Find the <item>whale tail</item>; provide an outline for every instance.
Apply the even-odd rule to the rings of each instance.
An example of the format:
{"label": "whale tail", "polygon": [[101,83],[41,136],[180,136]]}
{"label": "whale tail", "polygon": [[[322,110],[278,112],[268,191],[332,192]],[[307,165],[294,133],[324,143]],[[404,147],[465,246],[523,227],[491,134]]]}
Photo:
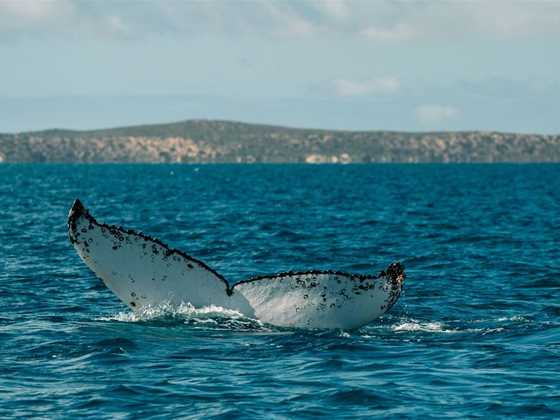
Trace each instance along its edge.
{"label": "whale tail", "polygon": [[201,261],[156,239],[139,232],[98,222],[77,198],[70,210],[68,218],[68,233],[70,241],[83,261],[119,299],[135,311],[148,307],[164,304],[179,305],[187,302],[196,307],[217,306],[238,311],[244,315],[273,325],[306,328],[356,328],[369,322],[383,314],[393,306],[400,295],[405,278],[404,267],[399,263],[393,263],[377,276],[354,274],[335,271],[313,271],[280,273],[273,275],[255,277],[232,285],[220,274]]}

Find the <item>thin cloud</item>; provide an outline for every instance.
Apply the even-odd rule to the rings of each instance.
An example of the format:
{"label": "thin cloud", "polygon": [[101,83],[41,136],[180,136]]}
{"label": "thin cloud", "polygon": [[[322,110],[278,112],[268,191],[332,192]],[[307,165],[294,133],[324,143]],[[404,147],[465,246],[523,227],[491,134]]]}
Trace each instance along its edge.
{"label": "thin cloud", "polygon": [[428,104],[417,106],[414,112],[415,119],[422,125],[432,127],[442,124],[458,117],[460,113],[458,108],[450,105]]}
{"label": "thin cloud", "polygon": [[1,2],[0,3],[0,12],[5,15],[14,19],[18,19],[24,21],[35,21],[43,19],[49,16],[58,5],[54,2],[27,0],[6,0]]}
{"label": "thin cloud", "polygon": [[290,7],[281,3],[269,2],[260,3],[268,15],[267,20],[273,23],[275,33],[283,35],[306,35],[311,33],[315,30],[313,24]]}
{"label": "thin cloud", "polygon": [[400,23],[391,28],[369,27],[362,31],[361,34],[368,39],[374,41],[385,42],[389,41],[390,42],[404,41],[412,39],[418,34],[418,30],[415,29],[408,25],[403,23]]}
{"label": "thin cloud", "polygon": [[377,42],[388,42],[418,40],[437,40],[457,38],[490,39],[520,39],[538,36],[543,37],[560,34],[560,2],[529,2],[497,0],[490,2],[396,2],[387,0],[371,1],[318,0],[233,2],[225,1],[179,1],[137,2],[133,1],[89,2],[74,0],[35,1],[30,0],[0,0],[0,36],[12,38],[20,36],[43,36],[92,35],[108,36],[96,32],[94,28],[106,28],[107,34],[120,38],[125,32],[127,37],[141,39],[154,34],[181,37],[197,35],[233,35],[254,34],[258,36],[325,36],[323,35],[361,37]]}
{"label": "thin cloud", "polygon": [[313,4],[317,10],[325,15],[333,18],[339,20],[343,20],[350,17],[352,14],[351,6],[350,3],[344,0],[314,0]]}
{"label": "thin cloud", "polygon": [[400,82],[398,78],[394,77],[384,77],[382,78],[376,78],[363,81],[355,81],[343,79],[338,79],[334,81],[334,85],[335,93],[339,96],[358,96],[391,94],[400,90]]}

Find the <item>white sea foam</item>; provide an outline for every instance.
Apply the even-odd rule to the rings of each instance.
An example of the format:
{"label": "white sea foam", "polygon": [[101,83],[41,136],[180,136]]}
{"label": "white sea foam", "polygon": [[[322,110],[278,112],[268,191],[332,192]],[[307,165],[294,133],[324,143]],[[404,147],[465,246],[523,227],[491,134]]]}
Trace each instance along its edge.
{"label": "white sea foam", "polygon": [[509,321],[520,322],[524,322],[528,321],[525,317],[518,315],[514,315],[516,316],[506,317],[502,317],[497,319],[496,321],[500,322]]}
{"label": "white sea foam", "polygon": [[424,322],[411,319],[401,323],[392,326],[391,329],[397,332],[413,332],[417,331],[426,332],[445,333],[449,333],[458,332],[457,330],[446,327],[443,323],[437,322]]}
{"label": "white sea foam", "polygon": [[495,333],[499,332],[504,331],[504,328],[500,327],[496,327],[498,328],[493,328],[482,330],[475,330],[478,331],[482,331],[482,335],[486,335]]}
{"label": "white sea foam", "polygon": [[[518,315],[508,317],[502,317],[495,319],[484,319],[467,321],[472,324],[483,323],[492,323],[493,325],[483,328],[471,328],[451,327],[441,322],[433,321],[421,321],[410,318],[411,319],[404,319],[400,322],[391,326],[390,329],[396,332],[421,332],[444,333],[481,333],[484,335],[500,332],[506,330],[502,326],[504,322],[529,322],[528,318]],[[465,321],[455,320],[451,323],[459,322],[463,322]]]}
{"label": "white sea foam", "polygon": [[188,303],[175,306],[167,303],[155,306],[147,306],[135,312],[128,311],[98,318],[99,320],[104,321],[133,322],[142,322],[169,319],[180,319],[202,324],[218,324],[218,320],[241,320],[256,324],[262,324],[257,320],[251,319],[246,317],[238,311],[213,305],[205,307],[197,308]]}
{"label": "white sea foam", "polygon": [[453,322],[460,322],[479,323],[483,323],[504,322],[508,321],[519,322],[530,322],[530,319],[522,315],[516,315],[508,317],[490,318],[475,319],[466,321],[462,320],[453,320]]}

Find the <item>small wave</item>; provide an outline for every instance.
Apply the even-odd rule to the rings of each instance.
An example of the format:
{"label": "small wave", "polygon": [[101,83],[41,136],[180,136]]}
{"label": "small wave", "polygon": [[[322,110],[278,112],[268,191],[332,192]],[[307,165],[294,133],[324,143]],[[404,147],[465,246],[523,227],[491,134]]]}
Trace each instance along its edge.
{"label": "small wave", "polygon": [[155,306],[147,306],[135,312],[122,312],[106,317],[99,318],[99,320],[108,321],[131,322],[136,322],[149,321],[161,319],[178,318],[184,318],[205,317],[210,318],[214,317],[241,318],[245,317],[239,312],[234,310],[228,309],[213,305],[196,309],[192,304],[183,304],[176,306],[166,303]]}
{"label": "small wave", "polygon": [[501,317],[495,320],[498,322],[512,321],[517,322],[528,322],[529,320],[525,317],[518,315],[514,315],[516,316],[505,317]]}
{"label": "small wave", "polygon": [[361,336],[366,338],[373,337],[377,337],[379,332],[384,336],[388,335],[407,333],[423,332],[428,333],[456,333],[465,332],[465,330],[448,325],[442,322],[431,320],[420,320],[404,316],[397,316],[397,317],[389,315],[381,318],[379,322],[375,324],[371,324],[363,328]]}
{"label": "small wave", "polygon": [[[440,333],[481,333],[485,335],[504,331],[508,328],[503,324],[512,323],[523,323],[530,322],[529,318],[519,315],[514,316],[466,321],[458,320],[448,321],[448,324],[436,321],[422,321],[410,318],[402,319],[390,326],[390,330],[397,332],[417,332]],[[470,324],[487,324],[473,329]]]}
{"label": "small wave", "polygon": [[132,323],[180,323],[189,325],[195,328],[227,329],[236,330],[268,330],[261,321],[247,317],[237,311],[213,305],[205,307],[197,308],[188,303],[177,306],[166,303],[155,306],[147,306],[136,312],[121,312],[108,316],[104,316],[97,319],[100,321],[112,321]]}
{"label": "small wave", "polygon": [[396,332],[418,332],[416,331],[424,332],[445,333],[449,333],[458,332],[458,330],[448,328],[443,324],[439,322],[423,322],[411,319],[411,320],[397,324],[392,326],[391,329]]}

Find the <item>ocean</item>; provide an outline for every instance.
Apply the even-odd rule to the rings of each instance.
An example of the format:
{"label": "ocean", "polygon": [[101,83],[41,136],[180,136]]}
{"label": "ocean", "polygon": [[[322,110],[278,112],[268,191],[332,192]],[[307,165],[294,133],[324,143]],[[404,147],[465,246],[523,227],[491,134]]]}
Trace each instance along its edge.
{"label": "ocean", "polygon": [[[4,165],[0,165],[0,417],[74,418],[82,415],[103,418],[250,418],[461,417],[560,417],[560,165],[104,165]],[[361,273],[377,273],[396,260],[404,264],[407,276],[403,295],[390,312],[368,325],[353,331],[301,330],[275,327],[216,308],[174,310],[163,308],[138,316],[126,308],[86,267],[67,240],[66,217],[74,199],[79,197],[100,221],[140,230],[206,262],[233,283],[255,275],[294,270],[327,269]]]}

